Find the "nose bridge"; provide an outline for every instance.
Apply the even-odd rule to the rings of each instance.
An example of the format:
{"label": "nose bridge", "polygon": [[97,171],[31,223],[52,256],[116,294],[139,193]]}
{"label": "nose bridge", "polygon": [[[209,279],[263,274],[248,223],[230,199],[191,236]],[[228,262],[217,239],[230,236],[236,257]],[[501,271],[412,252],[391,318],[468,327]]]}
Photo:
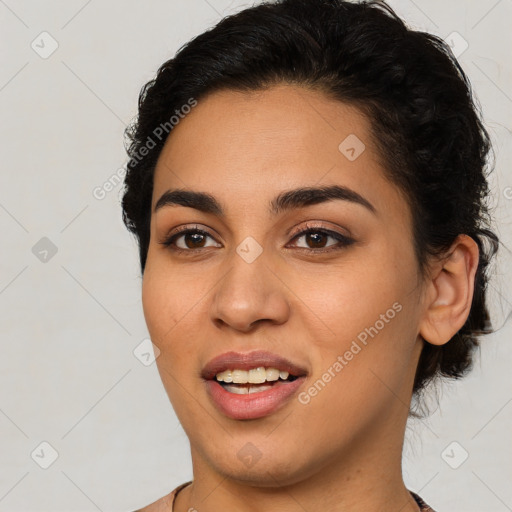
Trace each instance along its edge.
{"label": "nose bridge", "polygon": [[225,274],[216,288],[211,305],[211,315],[213,321],[229,325],[237,330],[248,331],[258,320],[266,320],[275,323],[284,323],[289,313],[289,307],[284,287],[268,267],[271,263],[262,248],[258,249],[253,240],[246,239],[237,247],[229,261],[229,269]]}

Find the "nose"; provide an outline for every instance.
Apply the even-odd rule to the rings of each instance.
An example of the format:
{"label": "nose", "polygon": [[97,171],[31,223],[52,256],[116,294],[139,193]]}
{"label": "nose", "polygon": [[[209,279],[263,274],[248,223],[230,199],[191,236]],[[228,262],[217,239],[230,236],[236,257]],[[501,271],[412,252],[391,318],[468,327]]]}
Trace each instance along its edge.
{"label": "nose", "polygon": [[237,331],[248,332],[261,323],[267,323],[279,325],[287,321],[290,313],[290,307],[286,295],[287,288],[276,274],[276,272],[268,266],[263,254],[250,264],[238,255],[234,254],[230,267],[215,289],[211,304],[211,319],[218,327],[229,326]]}

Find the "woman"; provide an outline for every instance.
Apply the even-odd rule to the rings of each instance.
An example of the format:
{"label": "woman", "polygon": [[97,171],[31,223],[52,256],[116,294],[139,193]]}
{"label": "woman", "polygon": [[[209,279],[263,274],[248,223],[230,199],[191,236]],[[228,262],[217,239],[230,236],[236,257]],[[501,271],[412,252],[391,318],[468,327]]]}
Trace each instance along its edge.
{"label": "woman", "polygon": [[447,46],[437,37],[408,29],[384,2],[353,3],[337,0],[283,0],[253,7],[229,17],[182,48],[141,91],[138,120],[128,132],[131,140],[123,203],[123,219],[139,241],[144,315],[152,340],[159,351],[157,364],[165,389],[190,442],[194,479],[141,510],[148,511],[281,511],[409,512],[432,509],[404,485],[401,468],[402,444],[412,398],[418,399],[432,380],[439,376],[459,378],[470,368],[478,335],[490,331],[485,301],[486,269],[498,245],[484,204],[487,193],[486,157],[491,145],[471,96],[470,84]]}

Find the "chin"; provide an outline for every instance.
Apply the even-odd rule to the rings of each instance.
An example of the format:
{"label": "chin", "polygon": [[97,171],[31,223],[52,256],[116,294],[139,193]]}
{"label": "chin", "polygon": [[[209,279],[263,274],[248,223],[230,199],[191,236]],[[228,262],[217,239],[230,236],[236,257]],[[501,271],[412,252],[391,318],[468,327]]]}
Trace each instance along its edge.
{"label": "chin", "polygon": [[220,475],[228,479],[245,485],[263,488],[279,488],[296,484],[300,482],[306,477],[297,472],[295,467],[293,472],[282,469],[278,469],[273,465],[268,465],[268,467],[263,467],[239,470],[233,470],[233,468],[216,468]]}
{"label": "chin", "polygon": [[[277,451],[275,447],[268,447],[260,451],[249,441],[234,457],[219,458],[214,454],[208,462],[215,472],[227,479],[251,486],[273,488],[291,485],[298,483],[313,473],[312,463],[308,465],[307,461],[298,459],[297,445],[293,446],[288,450]],[[302,458],[306,455],[301,451]]]}

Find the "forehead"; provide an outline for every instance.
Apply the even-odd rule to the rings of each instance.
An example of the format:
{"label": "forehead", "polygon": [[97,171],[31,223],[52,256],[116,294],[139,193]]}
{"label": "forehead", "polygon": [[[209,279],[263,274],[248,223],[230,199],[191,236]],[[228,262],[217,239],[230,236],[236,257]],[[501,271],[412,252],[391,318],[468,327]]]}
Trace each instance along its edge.
{"label": "forehead", "polygon": [[385,186],[390,195],[397,194],[396,187],[387,181],[379,163],[380,157],[370,138],[370,121],[356,108],[330,98],[319,92],[292,85],[280,85],[262,91],[240,92],[225,90],[215,92],[200,100],[197,106],[176,125],[167,140],[156,167],[154,181],[153,207],[161,194],[172,187],[207,191],[228,201],[237,200],[258,201],[275,195],[276,191],[297,187],[340,184],[374,197],[376,204],[382,201]]}

